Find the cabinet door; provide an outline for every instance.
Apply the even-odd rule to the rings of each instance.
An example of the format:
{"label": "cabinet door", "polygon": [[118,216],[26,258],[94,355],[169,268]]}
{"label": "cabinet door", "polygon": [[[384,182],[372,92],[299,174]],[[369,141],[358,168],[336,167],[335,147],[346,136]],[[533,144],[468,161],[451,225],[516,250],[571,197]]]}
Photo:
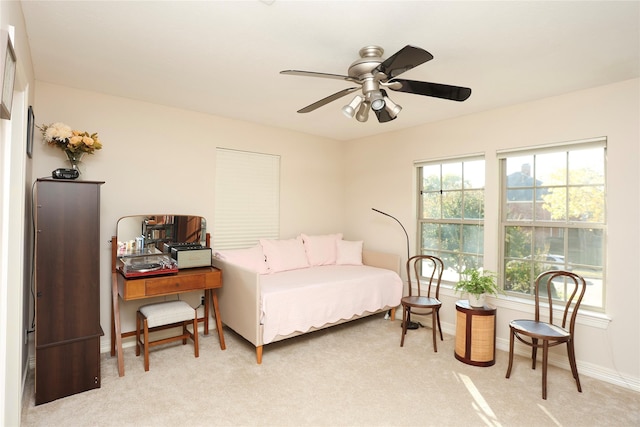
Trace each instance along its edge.
{"label": "cabinet door", "polygon": [[100,387],[100,366],[99,337],[88,339],[41,348],[36,350],[35,401],[37,405],[77,393]]}
{"label": "cabinet door", "polygon": [[94,182],[52,181],[38,181],[36,200],[36,340],[38,346],[85,337],[100,335],[99,242],[99,184]]}

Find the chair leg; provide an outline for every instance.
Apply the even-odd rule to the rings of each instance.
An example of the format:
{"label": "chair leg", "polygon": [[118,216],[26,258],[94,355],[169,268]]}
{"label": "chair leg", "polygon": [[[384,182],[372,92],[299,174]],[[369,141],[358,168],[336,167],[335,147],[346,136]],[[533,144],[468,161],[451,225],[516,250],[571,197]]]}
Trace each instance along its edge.
{"label": "chair leg", "polygon": [[196,316],[193,321],[193,333],[194,351],[195,357],[198,358],[199,356],[199,340],[198,327],[198,323],[197,316]]}
{"label": "chair leg", "polygon": [[506,375],[506,378],[509,378],[511,373],[513,361],[514,347],[514,334],[513,329],[512,331],[510,327],[510,335],[509,354],[509,358],[508,367]]}
{"label": "chair leg", "polygon": [[543,340],[543,361],[542,384],[542,396],[543,400],[546,400],[547,396],[547,373],[548,351],[548,340]]}
{"label": "chair leg", "polygon": [[536,338],[532,338],[532,369],[536,370],[537,355],[538,343],[538,339]]}
{"label": "chair leg", "polygon": [[436,312],[437,318],[437,324],[440,336],[441,341],[443,341],[443,336],[440,323],[439,312],[439,308]]}
{"label": "chair leg", "polygon": [[141,316],[140,312],[137,312],[136,317],[136,345],[135,354],[137,358],[140,354],[140,326],[141,328],[140,321],[140,316]]}
{"label": "chair leg", "polygon": [[187,326],[188,322],[187,321],[183,321],[185,322],[182,322],[182,334],[184,338],[182,340],[182,344],[185,345],[187,344],[187,338],[188,330]]}
{"label": "chair leg", "polygon": [[437,309],[433,309],[432,314],[431,312],[432,318],[432,338],[433,340],[434,352],[437,352],[437,330],[436,332],[437,320],[438,314]]}
{"label": "chair leg", "polygon": [[577,391],[582,392],[580,383],[579,378],[575,356],[575,350],[573,344],[573,340],[571,340],[567,342],[567,347],[569,358],[569,360],[574,378],[575,378],[577,386]]}
{"label": "chair leg", "polygon": [[143,322],[144,332],[144,367],[145,371],[149,371],[149,338],[148,323],[146,317]]}
{"label": "chair leg", "polygon": [[405,337],[407,328],[407,315],[410,308],[408,307],[403,306],[403,313],[402,330],[401,341],[400,346],[403,347]]}

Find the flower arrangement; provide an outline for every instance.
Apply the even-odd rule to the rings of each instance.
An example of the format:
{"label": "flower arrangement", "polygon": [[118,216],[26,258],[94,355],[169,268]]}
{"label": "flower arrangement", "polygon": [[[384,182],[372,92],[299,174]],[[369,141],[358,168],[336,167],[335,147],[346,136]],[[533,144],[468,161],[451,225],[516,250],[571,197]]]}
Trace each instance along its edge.
{"label": "flower arrangement", "polygon": [[86,153],[93,154],[95,150],[100,150],[102,146],[97,133],[88,134],[90,133],[77,130],[73,130],[67,125],[63,123],[58,122],[47,125],[37,126],[41,132],[44,140],[50,146],[59,148],[67,153]]}

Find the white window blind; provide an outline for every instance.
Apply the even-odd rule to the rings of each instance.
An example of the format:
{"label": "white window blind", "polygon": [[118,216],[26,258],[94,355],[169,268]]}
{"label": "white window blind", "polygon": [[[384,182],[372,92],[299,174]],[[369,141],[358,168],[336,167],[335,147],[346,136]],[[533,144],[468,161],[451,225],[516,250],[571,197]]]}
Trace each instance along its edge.
{"label": "white window blind", "polygon": [[217,147],[216,154],[215,202],[213,245],[214,249],[233,249],[253,246],[262,238],[278,239],[279,233],[279,198],[280,156],[227,149]]}

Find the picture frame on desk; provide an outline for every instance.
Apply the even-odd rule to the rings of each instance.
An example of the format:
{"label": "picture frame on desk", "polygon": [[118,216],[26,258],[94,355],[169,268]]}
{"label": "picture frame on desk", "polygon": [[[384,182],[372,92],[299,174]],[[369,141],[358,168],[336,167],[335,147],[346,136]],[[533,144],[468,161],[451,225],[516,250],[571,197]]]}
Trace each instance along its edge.
{"label": "picture frame on desk", "polygon": [[0,104],[0,118],[5,119],[11,119],[11,112],[15,78],[16,68],[16,57],[11,40],[9,36],[8,32],[3,32],[3,36],[6,35],[6,47],[4,61],[4,67],[2,85],[2,90]]}
{"label": "picture frame on desk", "polygon": [[26,152],[29,158],[32,158],[33,146],[33,142],[35,122],[34,114],[32,106],[28,106],[27,129],[27,137]]}

